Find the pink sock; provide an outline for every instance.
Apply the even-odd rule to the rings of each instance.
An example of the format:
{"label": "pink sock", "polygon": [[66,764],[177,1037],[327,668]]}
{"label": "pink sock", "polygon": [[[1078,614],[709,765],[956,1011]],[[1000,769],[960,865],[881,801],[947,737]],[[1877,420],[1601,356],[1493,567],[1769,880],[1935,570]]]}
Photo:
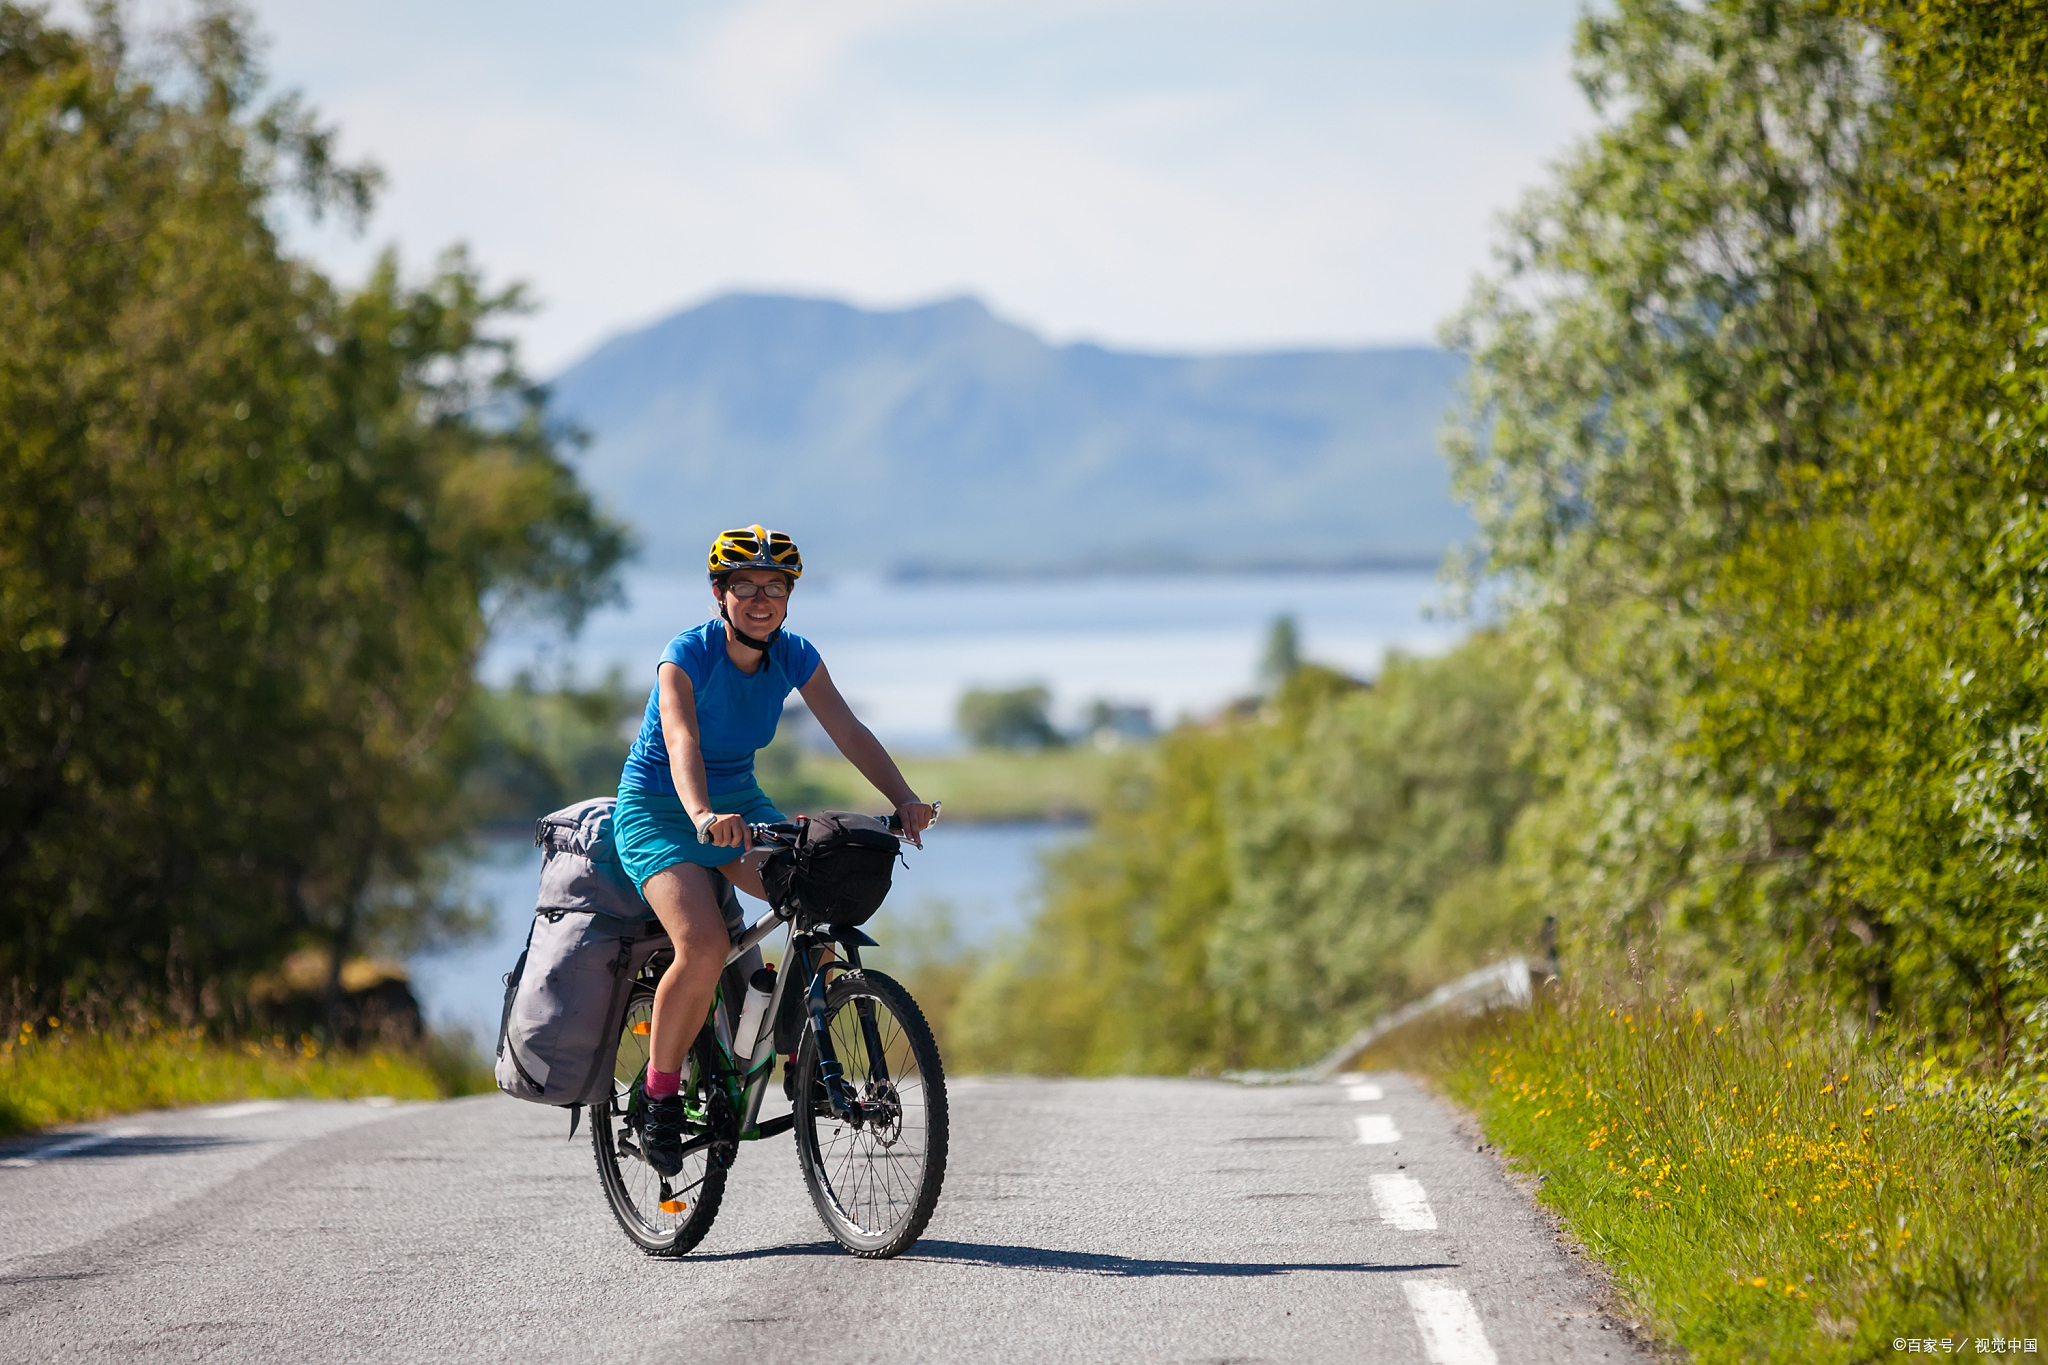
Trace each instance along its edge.
{"label": "pink sock", "polygon": [[673,1096],[679,1092],[682,1070],[667,1072],[657,1070],[650,1061],[647,1069],[644,1090],[648,1100],[658,1100]]}

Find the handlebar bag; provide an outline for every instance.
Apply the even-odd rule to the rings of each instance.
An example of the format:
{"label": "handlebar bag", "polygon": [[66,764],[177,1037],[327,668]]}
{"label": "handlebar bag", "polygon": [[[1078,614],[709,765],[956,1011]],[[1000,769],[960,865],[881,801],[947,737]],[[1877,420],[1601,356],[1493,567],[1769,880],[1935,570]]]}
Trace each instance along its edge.
{"label": "handlebar bag", "polygon": [[848,928],[863,924],[878,910],[890,888],[894,864],[900,853],[900,841],[878,817],[849,812],[828,811],[819,816],[803,818],[797,846],[770,857],[761,868],[762,879],[776,908],[792,910],[799,928],[810,929],[826,923]]}

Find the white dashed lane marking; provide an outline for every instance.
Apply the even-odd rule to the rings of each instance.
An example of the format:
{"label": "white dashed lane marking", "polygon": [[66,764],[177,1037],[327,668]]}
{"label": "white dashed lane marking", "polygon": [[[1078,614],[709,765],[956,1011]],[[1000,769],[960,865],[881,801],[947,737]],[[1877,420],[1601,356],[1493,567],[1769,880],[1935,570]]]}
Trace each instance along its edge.
{"label": "white dashed lane marking", "polygon": [[1355,1115],[1359,1143],[1368,1145],[1391,1144],[1399,1141],[1401,1136],[1392,1116],[1385,1114]]}
{"label": "white dashed lane marking", "polygon": [[1404,1173],[1373,1174],[1370,1184],[1374,1202],[1383,1221],[1397,1229],[1409,1231],[1432,1231],[1437,1229],[1438,1222],[1421,1184]]}
{"label": "white dashed lane marking", "polygon": [[232,1119],[251,1116],[284,1110],[288,1107],[284,1101],[251,1101],[226,1105],[203,1111],[204,1116],[215,1119]]}
{"label": "white dashed lane marking", "polygon": [[1490,1346],[1470,1297],[1465,1290],[1436,1280],[1402,1280],[1402,1287],[1416,1319],[1429,1359],[1436,1365],[1497,1365],[1497,1356]]}
{"label": "white dashed lane marking", "polygon": [[1358,1102],[1377,1102],[1384,1099],[1383,1089],[1379,1085],[1367,1083],[1350,1083],[1345,1086],[1347,1100]]}

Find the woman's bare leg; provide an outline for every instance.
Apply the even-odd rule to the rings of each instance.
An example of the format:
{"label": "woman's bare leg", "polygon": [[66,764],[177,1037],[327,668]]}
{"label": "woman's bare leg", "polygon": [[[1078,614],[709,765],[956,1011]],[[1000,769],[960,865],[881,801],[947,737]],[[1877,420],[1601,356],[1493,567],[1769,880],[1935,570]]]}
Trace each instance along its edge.
{"label": "woman's bare leg", "polygon": [[738,889],[754,898],[766,902],[768,897],[761,879],[758,865],[749,858],[743,857],[722,865],[718,870]]}
{"label": "woman's bare leg", "polygon": [[675,962],[662,976],[655,995],[649,1053],[655,1069],[666,1072],[681,1071],[693,1041],[705,1021],[731,944],[720,909],[713,876],[702,866],[680,862],[652,876],[641,889],[667,932],[675,949]]}

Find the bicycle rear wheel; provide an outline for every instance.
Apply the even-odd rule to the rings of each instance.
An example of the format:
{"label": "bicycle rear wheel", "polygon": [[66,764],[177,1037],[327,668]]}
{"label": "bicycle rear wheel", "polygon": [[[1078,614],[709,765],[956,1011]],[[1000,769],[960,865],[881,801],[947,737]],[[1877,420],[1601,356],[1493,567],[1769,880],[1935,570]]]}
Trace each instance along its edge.
{"label": "bicycle rear wheel", "polygon": [[[648,1060],[653,1001],[652,986],[636,984],[629,998],[610,1098],[592,1106],[591,1127],[595,1160],[608,1203],[626,1236],[650,1256],[673,1257],[684,1255],[703,1239],[718,1215],[728,1172],[709,1146],[687,1154],[677,1175],[664,1179],[641,1155],[639,1128],[642,1084]],[[686,1061],[681,1091],[695,1113],[710,1116],[722,1102],[715,1079],[708,1079],[700,1040]]]}
{"label": "bicycle rear wheel", "polygon": [[811,1100],[799,1105],[795,1129],[799,1159],[814,1204],[833,1237],[859,1257],[884,1258],[898,1255],[918,1240],[936,1205],[944,1178],[948,1146],[948,1114],[944,1076],[936,1045],[919,1007],[899,983],[880,973],[856,969],[837,976],[826,993],[826,1028],[846,1081],[868,1115],[858,1126],[832,1114],[819,1078],[817,1041],[806,1031],[798,1056],[796,1093]]}

